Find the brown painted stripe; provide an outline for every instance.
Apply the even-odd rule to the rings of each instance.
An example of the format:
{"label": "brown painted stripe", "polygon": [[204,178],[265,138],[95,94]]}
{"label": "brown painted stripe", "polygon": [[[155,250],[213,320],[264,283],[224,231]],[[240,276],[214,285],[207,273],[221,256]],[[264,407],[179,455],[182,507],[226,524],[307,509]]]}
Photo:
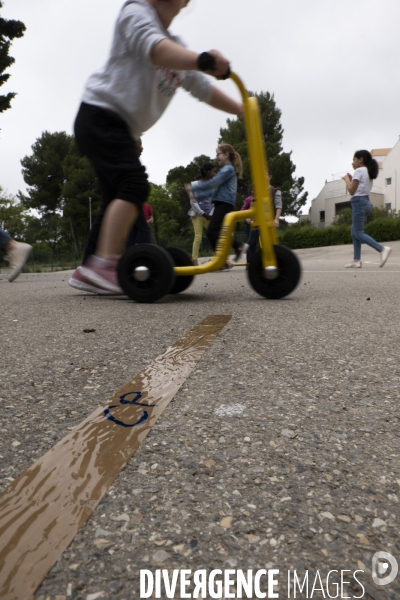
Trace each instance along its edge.
{"label": "brown painted stripe", "polygon": [[218,315],[207,317],[115,394],[107,407],[97,409],[53,448],[10,485],[0,496],[0,600],[28,600],[74,538],[76,534],[90,516],[110,486],[145,438],[159,417],[185,381],[206,349],[229,321],[231,316]]}

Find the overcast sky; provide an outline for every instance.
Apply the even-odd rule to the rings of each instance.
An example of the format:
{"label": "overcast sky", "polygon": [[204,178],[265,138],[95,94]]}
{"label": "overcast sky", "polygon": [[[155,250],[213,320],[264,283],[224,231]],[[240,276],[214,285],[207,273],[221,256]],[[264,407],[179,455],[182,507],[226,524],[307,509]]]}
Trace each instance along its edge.
{"label": "overcast sky", "polygon": [[[173,23],[171,29],[182,37],[190,48],[198,52],[214,48],[219,50],[231,61],[232,67],[243,79],[248,90],[273,92],[277,105],[282,111],[283,139],[284,151],[291,151],[297,176],[304,176],[310,202],[332,175],[351,169],[352,157],[355,149],[393,147],[400,135],[400,34],[400,0],[238,0],[191,0],[190,4]],[[0,88],[0,95],[9,91],[18,92],[10,110],[0,114],[0,185],[12,194],[25,187],[21,172],[20,159],[31,152],[31,146],[44,130],[71,132],[86,79],[105,62],[109,50],[115,21],[123,0],[3,0],[2,18],[23,20],[27,28],[24,38],[13,41],[11,55],[17,60],[11,69],[9,82]],[[198,102],[181,89],[162,118],[144,137],[143,161],[153,182],[163,184],[170,168],[187,164],[200,153],[214,155],[220,127],[225,125],[227,115]],[[216,82],[221,89],[240,99],[233,82]]]}

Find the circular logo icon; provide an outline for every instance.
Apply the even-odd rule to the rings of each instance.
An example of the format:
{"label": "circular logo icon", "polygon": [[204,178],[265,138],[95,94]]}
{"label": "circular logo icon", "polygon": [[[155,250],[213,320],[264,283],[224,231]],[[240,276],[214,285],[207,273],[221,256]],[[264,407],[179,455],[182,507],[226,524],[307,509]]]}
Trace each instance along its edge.
{"label": "circular logo icon", "polygon": [[382,551],[375,553],[372,559],[372,578],[375,584],[382,586],[387,585],[394,581],[398,573],[398,564],[396,559],[388,552]]}

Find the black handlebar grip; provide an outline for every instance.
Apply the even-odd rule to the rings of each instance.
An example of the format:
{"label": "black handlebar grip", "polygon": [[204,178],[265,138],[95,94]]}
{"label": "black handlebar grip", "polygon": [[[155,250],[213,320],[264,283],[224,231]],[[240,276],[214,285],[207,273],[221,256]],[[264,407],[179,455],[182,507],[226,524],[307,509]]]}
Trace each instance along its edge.
{"label": "black handlebar grip", "polygon": [[229,68],[228,67],[228,71],[223,75],[219,77],[219,79],[224,80],[228,79],[230,77],[231,73],[231,69]]}
{"label": "black handlebar grip", "polygon": [[215,58],[210,53],[206,52],[202,52],[198,57],[197,62],[198,67],[200,71],[211,71],[215,70]]}
{"label": "black handlebar grip", "polygon": [[[215,70],[215,58],[211,54],[207,52],[203,52],[198,56],[197,63],[198,67],[200,71],[207,71],[209,72]],[[225,80],[230,77],[231,71],[229,66],[227,72],[223,75],[222,75],[217,78],[221,80]]]}

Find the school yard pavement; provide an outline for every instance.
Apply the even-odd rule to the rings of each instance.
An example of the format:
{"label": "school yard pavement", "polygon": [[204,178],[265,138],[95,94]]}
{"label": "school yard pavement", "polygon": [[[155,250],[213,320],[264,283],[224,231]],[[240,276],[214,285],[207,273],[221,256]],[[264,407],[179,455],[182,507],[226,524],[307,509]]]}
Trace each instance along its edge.
{"label": "school yard pavement", "polygon": [[[273,302],[259,297],[248,285],[244,267],[198,277],[186,292],[152,305],[135,304],[123,297],[97,297],[74,290],[66,284],[70,272],[21,275],[12,285],[0,274],[1,335],[0,400],[1,414],[0,483],[2,491],[124,385],[207,315],[232,315],[232,319],[215,339],[136,453],[34,595],[35,600],[140,599],[139,570],[175,569],[244,570],[279,569],[275,591],[287,599],[288,571],[303,582],[307,570],[309,591],[297,592],[299,598],[344,597],[380,600],[400,598],[400,577],[382,587],[372,580],[372,562],[376,552],[387,552],[400,561],[400,411],[399,314],[400,292],[400,242],[393,242],[393,252],[384,268],[379,268],[377,252],[363,246],[363,269],[343,269],[352,258],[351,245],[297,251],[303,266],[302,282],[290,297]],[[377,582],[394,572],[392,563],[379,561]],[[333,584],[344,578],[343,592]],[[232,597],[227,588],[218,597]]]}

